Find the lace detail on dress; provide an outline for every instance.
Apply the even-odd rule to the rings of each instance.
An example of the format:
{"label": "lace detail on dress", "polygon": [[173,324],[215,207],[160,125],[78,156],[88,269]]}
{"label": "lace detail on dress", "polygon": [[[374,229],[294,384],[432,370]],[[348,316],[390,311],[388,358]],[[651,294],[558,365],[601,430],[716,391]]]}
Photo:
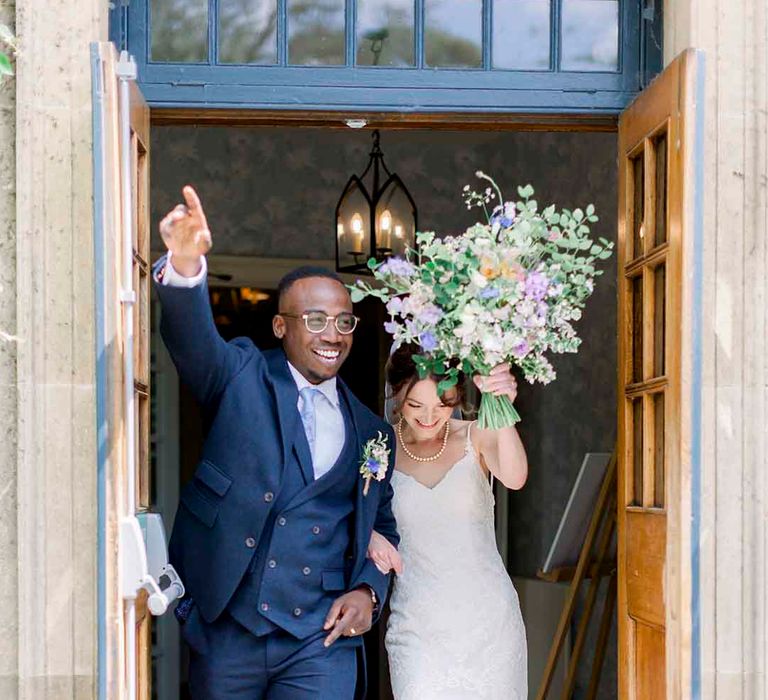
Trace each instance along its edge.
{"label": "lace detail on dress", "polygon": [[399,550],[404,562],[404,573],[395,580],[386,640],[394,697],[398,700],[527,700],[527,647],[518,597],[497,550],[495,541],[493,493],[472,446],[468,429],[466,453],[433,488],[426,487],[410,475],[395,471],[392,482],[394,490],[393,508],[401,538]]}

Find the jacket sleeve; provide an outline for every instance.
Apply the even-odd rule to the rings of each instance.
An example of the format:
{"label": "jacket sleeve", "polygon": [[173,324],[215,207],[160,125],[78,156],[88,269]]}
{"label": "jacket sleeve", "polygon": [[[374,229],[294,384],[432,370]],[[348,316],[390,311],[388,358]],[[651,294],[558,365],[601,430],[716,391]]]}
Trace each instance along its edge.
{"label": "jacket sleeve", "polygon": [[239,370],[247,359],[247,350],[237,342],[227,343],[219,334],[215,326],[211,310],[206,282],[190,288],[163,285],[158,279],[158,274],[164,267],[167,259],[164,255],[153,266],[153,279],[161,307],[160,332],[182,380],[189,387],[201,405],[209,404],[217,399],[229,381]]}
{"label": "jacket sleeve", "polygon": [[[385,537],[397,548],[400,538],[397,529],[396,521],[392,511],[392,504],[393,490],[391,484],[392,473],[395,462],[395,443],[393,431],[387,425],[386,432],[389,436],[389,443],[391,447],[389,468],[382,490],[373,528],[375,530]],[[374,618],[374,623],[378,620],[387,598],[392,574],[382,574],[371,560],[366,558],[363,568],[350,589],[354,589],[366,584],[375,591],[379,604],[378,611]]]}

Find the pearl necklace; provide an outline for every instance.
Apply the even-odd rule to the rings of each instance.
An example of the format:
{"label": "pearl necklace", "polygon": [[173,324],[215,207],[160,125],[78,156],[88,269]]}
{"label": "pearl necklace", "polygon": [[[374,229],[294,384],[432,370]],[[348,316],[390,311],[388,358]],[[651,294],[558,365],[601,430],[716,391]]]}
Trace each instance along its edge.
{"label": "pearl necklace", "polygon": [[447,446],[450,427],[450,421],[446,421],[446,427],[441,448],[435,455],[428,457],[424,457],[418,456],[409,451],[404,441],[402,434],[402,428],[403,420],[402,416],[396,427],[396,432],[402,447],[407,456],[413,460],[419,462],[430,462],[435,461],[441,457]]}

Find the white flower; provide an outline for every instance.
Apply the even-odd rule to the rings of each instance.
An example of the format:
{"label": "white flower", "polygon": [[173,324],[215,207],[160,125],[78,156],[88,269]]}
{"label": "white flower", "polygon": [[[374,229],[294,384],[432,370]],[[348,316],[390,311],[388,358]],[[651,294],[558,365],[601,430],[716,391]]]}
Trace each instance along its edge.
{"label": "white flower", "polygon": [[489,280],[485,276],[478,272],[474,272],[471,278],[472,282],[477,288],[481,289],[487,286]]}

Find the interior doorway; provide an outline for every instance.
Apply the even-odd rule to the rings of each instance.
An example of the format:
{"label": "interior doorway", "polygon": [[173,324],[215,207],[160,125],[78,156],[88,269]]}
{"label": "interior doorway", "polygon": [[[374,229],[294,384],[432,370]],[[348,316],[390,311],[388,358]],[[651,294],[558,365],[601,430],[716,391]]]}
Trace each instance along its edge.
{"label": "interior doorway", "polygon": [[[182,184],[194,184],[203,199],[214,236],[209,282],[214,310],[223,337],[247,334],[261,347],[272,347],[271,316],[274,312],[274,289],[281,273],[302,261],[333,266],[335,204],[349,175],[364,168],[370,146],[370,131],[285,126],[205,126],[188,123],[153,127],[151,195],[153,250],[160,251],[155,222],[177,202]],[[532,465],[529,482],[521,492],[497,491],[497,541],[518,590],[528,631],[530,690],[533,697],[546,657],[563,595],[561,585],[538,581],[536,572],[544,560],[585,452],[611,452],[616,438],[616,268],[612,258],[577,329],[584,342],[578,355],[555,358],[558,380],[548,388],[521,386],[518,407],[523,418],[520,428]],[[492,175],[510,198],[516,185],[533,184],[539,202],[571,208],[594,203],[601,220],[595,232],[615,241],[617,217],[616,134],[610,131],[550,131],[542,123],[537,130],[426,129],[414,128],[381,131],[388,166],[400,175],[417,203],[420,229],[449,233],[461,231],[478,217],[461,206],[461,190],[479,168]],[[171,527],[180,485],[192,474],[204,428],[184,388],[180,387],[158,335],[152,335],[154,503]],[[380,308],[373,304],[357,313],[364,319],[343,374],[353,390],[371,409],[381,412],[383,405],[381,370],[387,352]],[[169,615],[155,626],[154,696],[164,700],[183,698],[184,661],[173,619]],[[369,698],[387,699],[386,664],[378,630],[369,639]],[[598,698],[616,698],[616,644],[613,632]],[[178,441],[181,433],[200,437],[199,444]]]}

